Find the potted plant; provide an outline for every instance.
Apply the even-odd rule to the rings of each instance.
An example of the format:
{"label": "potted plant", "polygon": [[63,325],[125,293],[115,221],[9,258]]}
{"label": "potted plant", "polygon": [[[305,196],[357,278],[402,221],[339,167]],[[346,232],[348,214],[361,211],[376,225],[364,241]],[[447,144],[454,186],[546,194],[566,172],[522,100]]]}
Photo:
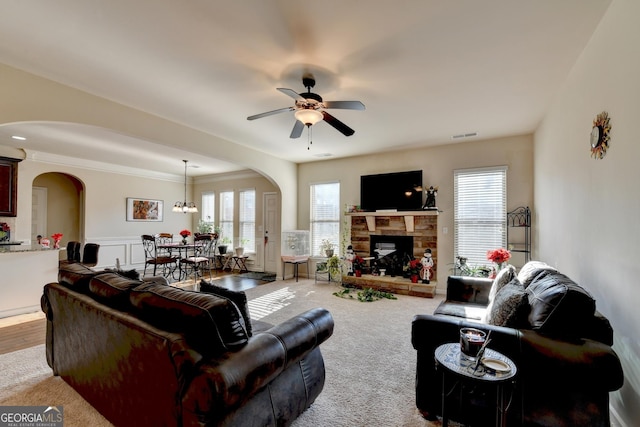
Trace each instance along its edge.
{"label": "potted plant", "polygon": [[409,261],[409,262],[405,267],[406,271],[409,273],[412,283],[417,283],[419,277],[420,271],[422,268],[422,264],[420,260],[418,259],[413,259]]}
{"label": "potted plant", "polygon": [[342,281],[342,267],[341,262],[338,256],[334,255],[328,259],[326,263],[327,268],[329,272],[330,279],[333,281],[340,282]]}
{"label": "potted plant", "polygon": [[364,260],[361,256],[357,255],[356,255],[354,259],[352,261],[354,273],[356,277],[361,277],[362,273],[362,269],[363,270],[365,266],[365,262]]}
{"label": "potted plant", "polygon": [[236,256],[240,257],[244,255],[244,246],[248,243],[248,239],[240,238],[239,241],[240,241],[240,245],[237,247],[235,249]]}
{"label": "potted plant", "polygon": [[218,244],[218,251],[220,255],[222,255],[226,254],[228,246],[231,242],[231,239],[227,237],[223,237],[219,246]]}
{"label": "potted plant", "polygon": [[327,258],[331,258],[334,254],[335,244],[328,239],[322,239],[320,247],[320,251],[325,254]]}
{"label": "potted plant", "polygon": [[197,230],[198,228],[198,233],[203,234],[211,233],[213,229],[213,223],[211,222],[200,219],[198,223]]}

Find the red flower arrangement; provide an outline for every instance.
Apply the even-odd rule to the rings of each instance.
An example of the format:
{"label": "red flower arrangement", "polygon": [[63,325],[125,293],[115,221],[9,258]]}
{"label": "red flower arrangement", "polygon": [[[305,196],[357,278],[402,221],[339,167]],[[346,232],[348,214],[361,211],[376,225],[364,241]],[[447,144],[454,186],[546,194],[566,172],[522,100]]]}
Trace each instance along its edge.
{"label": "red flower arrangement", "polygon": [[51,235],[51,237],[54,241],[58,241],[59,242],[63,236],[63,234],[61,233],[55,233]]}
{"label": "red flower arrangement", "polygon": [[498,248],[500,249],[491,250],[487,252],[487,259],[497,264],[500,266],[511,258],[511,253],[507,250],[503,248]]}
{"label": "red flower arrangement", "polygon": [[356,270],[362,270],[362,269],[364,266],[364,260],[361,256],[357,255],[356,255],[354,259],[352,261],[353,269]]}
{"label": "red flower arrangement", "polygon": [[191,235],[191,232],[189,230],[185,229],[184,229],[179,232],[179,234],[184,238],[185,238]]}
{"label": "red flower arrangement", "polygon": [[407,265],[406,269],[413,275],[418,275],[422,269],[422,265],[421,260],[417,259],[412,259]]}

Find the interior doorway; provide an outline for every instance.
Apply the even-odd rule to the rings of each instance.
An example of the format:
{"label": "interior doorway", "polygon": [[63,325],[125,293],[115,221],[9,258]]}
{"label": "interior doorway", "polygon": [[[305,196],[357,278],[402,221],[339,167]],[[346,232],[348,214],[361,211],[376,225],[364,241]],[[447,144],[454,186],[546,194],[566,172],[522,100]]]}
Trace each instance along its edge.
{"label": "interior doorway", "polygon": [[[37,176],[32,182],[32,213],[31,236],[32,242],[37,242],[37,235],[48,237],[55,233],[63,233],[63,242],[75,241],[84,242],[84,184],[77,178],[69,174],[57,172],[49,172]],[[67,256],[61,252],[61,259]]]}

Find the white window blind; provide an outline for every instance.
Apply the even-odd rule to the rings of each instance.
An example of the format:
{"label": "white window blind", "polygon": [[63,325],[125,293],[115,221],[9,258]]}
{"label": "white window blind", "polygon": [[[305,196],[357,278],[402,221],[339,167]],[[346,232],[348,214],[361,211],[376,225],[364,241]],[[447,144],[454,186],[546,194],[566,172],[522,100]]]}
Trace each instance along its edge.
{"label": "white window blind", "polygon": [[460,170],[454,171],[454,224],[455,230],[454,255],[468,258],[467,263],[470,267],[488,266],[492,263],[486,259],[487,251],[506,246],[506,167]]}
{"label": "white window blind", "polygon": [[201,199],[201,207],[202,205],[201,214],[201,219],[208,223],[215,224],[215,192],[203,192]]}
{"label": "white window blind", "polygon": [[233,233],[234,223],[234,192],[232,191],[220,192],[220,219],[221,239],[229,239],[229,244],[233,243],[234,231]]}
{"label": "white window blind", "polygon": [[239,232],[240,244],[244,240],[243,246],[247,252],[255,252],[256,248],[255,235],[255,192],[254,188],[249,190],[243,190],[239,192]]}
{"label": "white window blind", "polygon": [[311,254],[317,256],[326,256],[320,250],[320,245],[323,239],[327,239],[334,243],[335,247],[335,254],[339,256],[340,216],[340,183],[333,183],[313,184],[310,186],[311,196],[310,220]]}

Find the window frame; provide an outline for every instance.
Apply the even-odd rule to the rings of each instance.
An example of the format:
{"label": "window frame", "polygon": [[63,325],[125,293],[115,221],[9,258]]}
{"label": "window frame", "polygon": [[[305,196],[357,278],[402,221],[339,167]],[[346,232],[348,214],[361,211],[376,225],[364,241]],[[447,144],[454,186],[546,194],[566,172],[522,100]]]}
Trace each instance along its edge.
{"label": "window frame", "polygon": [[[327,238],[334,243],[334,255],[340,256],[340,248],[341,204],[341,185],[340,181],[329,181],[325,182],[310,183],[309,187],[310,195],[310,209],[309,218],[310,234],[311,256],[320,257],[325,257],[326,255],[320,251],[320,244],[323,239]],[[330,209],[334,209],[334,211],[329,213],[328,219],[325,213],[318,212],[314,205],[317,195],[313,192],[321,186],[337,186],[337,191],[333,205]],[[320,233],[318,227],[328,228],[327,227],[334,228],[334,233]]]}
{"label": "window frame", "polygon": [[[256,252],[256,192],[255,188],[248,188],[238,191],[239,202],[238,213],[238,237],[239,239],[238,244],[244,247],[246,252]],[[251,209],[253,218],[250,220],[245,220],[243,219],[246,213],[245,201],[244,194],[253,193],[253,205]],[[243,239],[249,240],[247,244],[241,244]],[[247,224],[250,228],[246,229]]]}
{"label": "window frame", "polygon": [[[454,258],[463,257],[467,258],[467,265],[472,268],[484,266],[491,267],[491,262],[486,259],[486,251],[505,247],[506,243],[507,187],[507,166],[496,166],[492,167],[454,170]],[[482,175],[490,177],[495,174],[493,180],[482,182]],[[464,178],[470,181],[466,183],[460,181]],[[460,185],[466,185],[467,189],[461,189]],[[478,191],[483,188],[484,194]],[[466,194],[460,194],[463,190]],[[473,177],[477,178],[475,183]]]}

